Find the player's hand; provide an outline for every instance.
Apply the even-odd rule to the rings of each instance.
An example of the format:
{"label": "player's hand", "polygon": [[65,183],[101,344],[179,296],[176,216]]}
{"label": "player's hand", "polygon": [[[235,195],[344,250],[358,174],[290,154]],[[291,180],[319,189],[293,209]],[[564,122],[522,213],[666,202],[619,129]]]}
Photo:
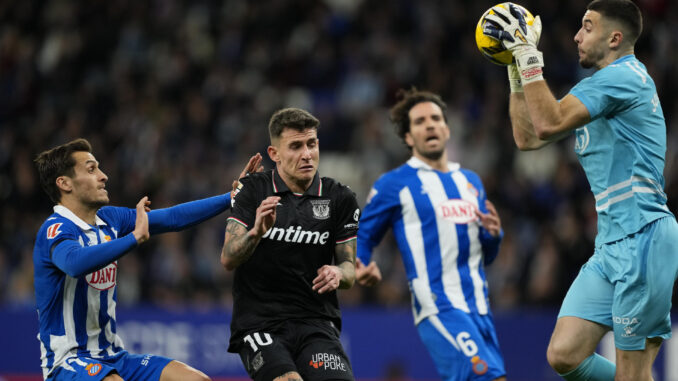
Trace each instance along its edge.
{"label": "player's hand", "polygon": [[317,270],[318,276],[313,279],[313,284],[312,289],[320,294],[331,291],[335,290],[339,287],[343,274],[340,268],[336,266],[326,265]]}
{"label": "player's hand", "polygon": [[254,225],[250,231],[249,234],[259,237],[263,236],[274,224],[276,219],[276,209],[277,205],[281,198],[277,196],[269,196],[261,202],[260,206],[257,208],[256,213],[255,221]]}
{"label": "player's hand", "polygon": [[494,237],[498,237],[501,231],[501,221],[498,213],[494,205],[487,199],[485,203],[488,213],[483,213],[477,208],[476,213],[481,222],[482,226]]}
{"label": "player's hand", "polygon": [[135,228],[133,233],[138,245],[146,241],[150,238],[148,219],[147,211],[151,211],[149,207],[150,203],[147,196],[144,196],[136,205],[136,217]]}
{"label": "player's hand", "polygon": [[371,261],[366,267],[359,258],[356,258],[356,279],[360,285],[370,287],[375,285],[382,280],[382,276],[380,270],[375,261]]}
{"label": "player's hand", "polygon": [[246,165],[239,175],[237,179],[233,181],[232,185],[231,198],[233,198],[236,190],[239,184],[239,179],[244,177],[251,173],[260,172],[265,168],[261,165],[262,157],[260,153],[257,153],[251,157]]}
{"label": "player's hand", "polygon": [[492,8],[494,14],[488,14],[485,19],[492,22],[485,22],[483,33],[490,37],[501,41],[505,48],[509,50],[513,53],[518,50],[528,47],[536,48],[539,41],[542,28],[540,17],[536,16],[532,25],[528,25],[522,10],[511,3],[508,3],[509,6],[508,10],[501,6],[496,6]]}

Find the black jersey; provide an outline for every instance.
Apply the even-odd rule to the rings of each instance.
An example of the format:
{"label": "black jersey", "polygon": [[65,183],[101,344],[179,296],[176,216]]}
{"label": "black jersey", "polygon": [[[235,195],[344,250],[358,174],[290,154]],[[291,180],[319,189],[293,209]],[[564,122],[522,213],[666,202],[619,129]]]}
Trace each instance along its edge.
{"label": "black jersey", "polygon": [[264,235],[250,258],[235,269],[233,290],[234,302],[231,326],[231,338],[229,351],[237,351],[234,345],[245,333],[261,329],[286,319],[327,319],[340,329],[341,320],[336,291],[319,294],[311,288],[319,268],[333,262],[336,245],[356,238],[360,211],[355,195],[349,188],[330,178],[321,178],[316,174],[310,187],[302,194],[293,193],[282,180],[276,170],[252,174],[240,180],[241,184],[233,200],[232,215],[228,220],[243,224],[249,231],[255,222],[256,210],[265,198],[275,195],[281,197],[276,209],[275,225]]}

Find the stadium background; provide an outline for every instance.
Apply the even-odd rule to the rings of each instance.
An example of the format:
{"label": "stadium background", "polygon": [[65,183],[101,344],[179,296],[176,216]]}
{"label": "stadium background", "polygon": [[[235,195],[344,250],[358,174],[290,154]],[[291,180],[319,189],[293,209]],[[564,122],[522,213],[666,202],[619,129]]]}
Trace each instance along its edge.
{"label": "stadium background", "polygon": [[[39,151],[82,135],[93,143],[97,158],[110,179],[107,184],[113,205],[133,206],[143,195],[149,195],[155,208],[225,192],[250,155],[256,152],[266,155],[267,121],[273,111],[286,105],[310,109],[320,119],[321,175],[331,176],[354,188],[362,205],[375,178],[406,160],[409,153],[395,136],[386,116],[397,89],[413,85],[442,94],[449,107],[447,114],[452,133],[449,150],[452,159],[482,175],[490,199],[498,205],[506,235],[498,259],[487,269],[494,310],[511,380],[543,379],[544,351],[558,305],[579,267],[590,255],[597,224],[588,184],[567,140],[536,152],[516,151],[508,124],[508,86],[504,69],[485,61],[475,48],[474,30],[478,18],[494,1],[267,0],[255,1],[0,1],[0,324],[22,320],[15,330],[5,325],[0,329],[3,357],[10,360],[0,363],[0,379],[40,374],[38,357],[17,360],[33,364],[29,371],[13,368],[12,352],[37,356],[36,329],[27,321],[36,320],[32,285],[32,244],[38,227],[52,210],[40,187],[31,161]],[[199,324],[202,314],[220,314],[226,323],[231,299],[231,277],[218,263],[226,214],[183,233],[160,235],[119,261],[119,319],[128,313],[144,322],[146,308],[183,312],[178,319]],[[665,176],[670,208],[675,211],[678,198],[678,4],[668,0],[638,0],[646,25],[635,52],[655,79],[668,127],[668,149]],[[588,0],[520,3],[541,16],[545,27],[539,47],[545,52],[545,75],[556,96],[563,96],[575,82],[591,73],[579,67],[573,39]],[[375,290],[358,287],[339,293],[346,321],[378,317],[400,329],[400,321],[391,317],[409,313],[409,296],[399,254],[389,238],[375,254],[386,279]],[[427,373],[412,367],[380,370],[364,377],[425,378]],[[402,330],[393,332],[381,347],[396,347],[416,335],[408,319]],[[540,371],[525,373],[510,363],[530,359]],[[351,337],[356,349],[373,344],[369,335]]]}

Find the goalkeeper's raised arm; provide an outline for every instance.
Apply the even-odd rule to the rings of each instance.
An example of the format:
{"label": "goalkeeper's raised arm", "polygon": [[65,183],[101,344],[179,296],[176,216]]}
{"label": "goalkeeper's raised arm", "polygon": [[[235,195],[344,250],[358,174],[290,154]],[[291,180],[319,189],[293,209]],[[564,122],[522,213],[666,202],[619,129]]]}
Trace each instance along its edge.
{"label": "goalkeeper's raised arm", "polygon": [[537,49],[542,29],[541,17],[537,16],[531,26],[526,23],[523,14],[510,2],[507,10],[499,5],[493,8],[494,14],[486,16],[496,25],[488,24],[484,31],[486,35],[501,41],[505,48],[511,51],[516,62],[508,66],[508,72],[511,89],[510,105],[509,109],[513,130],[514,139],[519,149],[524,150],[538,149],[552,141],[558,140],[567,135],[574,129],[583,125],[590,120],[588,111],[581,101],[569,94],[559,102],[554,96],[544,80],[543,73],[544,62],[542,52]]}

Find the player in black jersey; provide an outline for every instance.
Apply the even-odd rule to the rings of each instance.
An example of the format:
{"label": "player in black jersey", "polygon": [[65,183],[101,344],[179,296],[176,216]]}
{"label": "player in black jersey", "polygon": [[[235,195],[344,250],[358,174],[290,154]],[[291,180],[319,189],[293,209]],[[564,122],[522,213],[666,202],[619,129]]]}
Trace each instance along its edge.
{"label": "player in black jersey", "polygon": [[253,174],[241,179],[241,183],[233,199],[232,216],[228,219],[221,261],[227,270],[235,270],[233,291],[234,303],[229,351],[239,353],[247,371],[254,380],[354,380],[350,364],[339,340],[341,319],[336,290],[350,288],[355,280],[356,237],[360,212],[355,195],[349,188],[328,177],[321,178],[317,172],[319,157],[317,130],[320,122],[307,111],[291,108],[274,112],[269,124],[271,143],[267,152],[276,165],[275,169]]}

